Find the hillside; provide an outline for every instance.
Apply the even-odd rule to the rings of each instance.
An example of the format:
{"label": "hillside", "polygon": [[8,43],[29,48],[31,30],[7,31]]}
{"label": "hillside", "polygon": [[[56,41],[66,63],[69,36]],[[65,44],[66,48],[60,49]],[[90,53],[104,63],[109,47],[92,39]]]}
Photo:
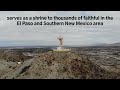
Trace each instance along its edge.
{"label": "hillside", "polygon": [[77,54],[69,52],[48,52],[46,53],[40,54],[36,57],[34,59],[31,65],[26,67],[22,71],[16,78],[17,79],[115,79],[120,78],[120,76],[119,74],[114,72],[110,72],[103,68],[102,68],[98,65],[97,65],[93,62],[89,60],[86,56],[82,55],[83,56],[78,56]]}
{"label": "hillside", "polygon": [[25,56],[22,52],[18,51],[15,51],[7,50],[5,51],[0,51],[0,59],[3,59],[7,61],[18,62],[22,62],[33,57],[28,56]]}

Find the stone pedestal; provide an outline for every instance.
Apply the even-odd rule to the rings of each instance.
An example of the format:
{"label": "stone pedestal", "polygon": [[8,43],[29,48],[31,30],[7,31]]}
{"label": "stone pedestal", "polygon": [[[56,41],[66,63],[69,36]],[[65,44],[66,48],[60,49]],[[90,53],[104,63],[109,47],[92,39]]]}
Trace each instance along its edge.
{"label": "stone pedestal", "polygon": [[53,49],[53,51],[70,51],[72,49],[66,49],[62,47],[57,47],[57,49]]}
{"label": "stone pedestal", "polygon": [[59,47],[61,46],[57,47],[57,50],[63,50],[63,47]]}

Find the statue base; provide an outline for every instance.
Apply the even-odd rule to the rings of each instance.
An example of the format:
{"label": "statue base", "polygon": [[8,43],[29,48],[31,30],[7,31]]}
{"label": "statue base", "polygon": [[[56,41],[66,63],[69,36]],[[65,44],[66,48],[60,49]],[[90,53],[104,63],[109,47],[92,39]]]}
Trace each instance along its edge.
{"label": "statue base", "polygon": [[60,47],[57,47],[57,49],[53,49],[53,51],[70,51],[72,49],[66,49],[62,47],[58,46]]}

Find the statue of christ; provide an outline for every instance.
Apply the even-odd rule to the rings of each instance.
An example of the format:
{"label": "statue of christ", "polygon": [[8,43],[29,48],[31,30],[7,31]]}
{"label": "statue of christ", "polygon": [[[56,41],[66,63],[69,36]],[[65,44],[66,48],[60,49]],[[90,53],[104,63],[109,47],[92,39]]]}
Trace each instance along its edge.
{"label": "statue of christ", "polygon": [[59,42],[59,46],[62,47],[63,43],[63,37],[62,39],[61,34],[58,38]]}

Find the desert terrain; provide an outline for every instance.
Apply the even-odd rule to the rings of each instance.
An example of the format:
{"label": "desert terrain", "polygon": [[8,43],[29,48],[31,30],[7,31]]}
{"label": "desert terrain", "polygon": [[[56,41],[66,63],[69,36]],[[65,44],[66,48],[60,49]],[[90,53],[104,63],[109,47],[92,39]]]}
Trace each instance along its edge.
{"label": "desert terrain", "polygon": [[120,79],[120,46],[96,46],[92,47],[68,47],[72,50],[68,52],[54,52],[51,47],[47,48],[0,48],[0,79]]}

